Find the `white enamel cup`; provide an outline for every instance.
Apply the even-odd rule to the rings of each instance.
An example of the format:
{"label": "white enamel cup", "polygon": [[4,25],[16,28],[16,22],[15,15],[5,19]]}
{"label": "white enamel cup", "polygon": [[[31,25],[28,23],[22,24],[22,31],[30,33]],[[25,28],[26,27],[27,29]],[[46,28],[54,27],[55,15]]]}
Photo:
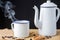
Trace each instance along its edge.
{"label": "white enamel cup", "polygon": [[14,37],[22,38],[30,36],[29,35],[29,21],[25,20],[21,20],[19,21],[15,21],[11,23],[11,27],[14,33]]}

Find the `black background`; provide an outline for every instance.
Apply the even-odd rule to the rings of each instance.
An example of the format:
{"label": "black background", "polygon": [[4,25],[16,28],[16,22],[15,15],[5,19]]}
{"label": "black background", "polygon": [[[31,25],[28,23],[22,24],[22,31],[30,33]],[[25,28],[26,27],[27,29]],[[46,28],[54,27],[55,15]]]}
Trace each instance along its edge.
{"label": "black background", "polygon": [[[16,18],[20,20],[29,20],[30,22],[30,28],[36,28],[34,25],[34,17],[35,11],[34,13],[33,6],[36,5],[40,10],[40,5],[45,2],[47,1],[45,0],[2,0],[3,2],[8,1],[10,1],[16,6],[14,10],[15,10],[16,14],[15,15]],[[7,18],[4,17],[4,13],[2,11],[0,7],[0,28],[11,28],[10,23],[11,25],[11,20]],[[60,0],[50,0],[53,2],[58,5],[59,9],[60,7]],[[57,28],[60,28],[60,18],[57,23]]]}

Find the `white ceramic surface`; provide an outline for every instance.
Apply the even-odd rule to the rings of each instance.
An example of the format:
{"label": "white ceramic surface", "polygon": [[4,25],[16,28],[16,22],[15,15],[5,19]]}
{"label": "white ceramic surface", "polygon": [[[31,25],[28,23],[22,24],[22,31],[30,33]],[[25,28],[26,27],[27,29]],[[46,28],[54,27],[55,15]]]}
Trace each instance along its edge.
{"label": "white ceramic surface", "polygon": [[[46,1],[48,2],[42,4],[40,7],[40,17],[39,15],[39,11],[36,5],[35,7],[34,5],[33,9],[35,10],[35,14],[34,23],[35,25],[38,29],[39,34],[42,35],[47,36],[51,36],[56,35],[56,24],[59,18],[60,14],[60,9],[56,7],[58,6],[57,5],[50,1]],[[56,9],[57,11],[57,18],[56,15]],[[38,20],[38,18],[39,18],[39,19]]]}
{"label": "white ceramic surface", "polygon": [[25,20],[20,20],[22,21],[16,21],[12,23],[11,22],[11,27],[14,33],[14,37],[17,37],[22,38],[30,36],[29,35],[29,21]]}

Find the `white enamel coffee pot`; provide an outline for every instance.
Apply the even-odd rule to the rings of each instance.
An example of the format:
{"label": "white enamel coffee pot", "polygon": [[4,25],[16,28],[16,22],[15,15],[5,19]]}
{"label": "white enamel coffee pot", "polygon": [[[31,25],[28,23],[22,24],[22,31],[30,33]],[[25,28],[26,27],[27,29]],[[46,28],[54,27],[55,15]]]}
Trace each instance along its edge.
{"label": "white enamel coffee pot", "polygon": [[[42,4],[42,5],[40,6],[40,16],[38,17],[39,14],[39,11],[38,9],[37,6],[35,6],[33,8],[35,10],[35,18],[34,18],[34,23],[35,25],[38,29],[39,30],[39,35],[44,35],[44,36],[53,36],[53,35],[56,35],[56,24],[58,20],[60,15],[60,9],[59,8],[57,8],[57,5],[52,2],[50,0],[47,0],[47,2]],[[57,13],[57,17],[56,17],[56,13]],[[56,12],[56,10],[58,11]],[[39,18],[39,19],[38,19]]]}

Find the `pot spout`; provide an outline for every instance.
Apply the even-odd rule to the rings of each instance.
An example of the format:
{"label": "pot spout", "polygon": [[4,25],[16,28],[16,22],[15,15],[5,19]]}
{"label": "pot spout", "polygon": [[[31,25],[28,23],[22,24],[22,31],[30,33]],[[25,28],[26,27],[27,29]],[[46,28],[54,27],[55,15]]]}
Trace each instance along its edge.
{"label": "pot spout", "polygon": [[39,11],[37,7],[37,6],[34,5],[33,10],[34,8],[35,12],[34,23],[36,27],[41,29],[42,25],[43,24],[39,21],[38,17]]}

